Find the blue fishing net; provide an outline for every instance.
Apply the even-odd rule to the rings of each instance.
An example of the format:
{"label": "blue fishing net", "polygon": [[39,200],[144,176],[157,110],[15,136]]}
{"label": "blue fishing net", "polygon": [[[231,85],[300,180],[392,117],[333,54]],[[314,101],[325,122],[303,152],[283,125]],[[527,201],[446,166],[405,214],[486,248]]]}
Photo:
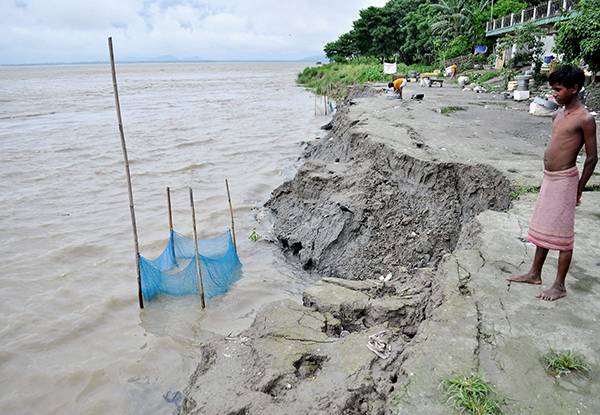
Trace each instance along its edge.
{"label": "blue fishing net", "polygon": [[[179,296],[195,294],[199,295],[199,288],[195,256],[195,245],[192,239],[171,230],[167,246],[159,256],[152,260],[140,256],[140,268],[142,292],[144,299],[151,300],[160,294]],[[198,240],[200,266],[205,298],[209,298],[226,293],[232,284],[239,279],[241,266],[230,230],[209,240]]]}

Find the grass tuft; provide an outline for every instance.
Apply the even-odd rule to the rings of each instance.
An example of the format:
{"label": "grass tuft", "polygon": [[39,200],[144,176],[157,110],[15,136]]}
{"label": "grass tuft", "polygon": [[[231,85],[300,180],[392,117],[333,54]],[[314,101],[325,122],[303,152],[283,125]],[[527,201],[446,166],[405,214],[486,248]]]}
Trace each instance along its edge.
{"label": "grass tuft", "polygon": [[584,191],[589,192],[596,192],[600,191],[600,184],[593,184],[585,186]]}
{"label": "grass tuft", "polygon": [[495,71],[489,71],[482,74],[476,79],[476,82],[481,83],[483,83],[488,81],[499,76],[501,72],[493,70]]}
{"label": "grass tuft", "polygon": [[250,234],[248,239],[253,242],[256,242],[262,238],[262,236],[261,235],[257,233],[255,228],[254,227],[252,231]]}
{"label": "grass tuft", "polygon": [[499,399],[493,387],[484,380],[481,374],[472,374],[468,376],[457,375],[445,378],[441,381],[440,386],[446,397],[448,402],[452,403],[453,407],[462,413],[474,415],[499,415],[502,413],[501,408],[503,401]]}
{"label": "grass tuft", "polygon": [[540,189],[540,186],[533,186],[515,185],[517,186],[513,186],[512,191],[511,189],[510,196],[511,200],[515,200],[519,199],[519,197],[525,194],[532,193],[539,193]]}
{"label": "grass tuft", "polygon": [[591,367],[582,354],[568,350],[559,352],[552,349],[542,357],[547,371],[553,375],[558,376],[566,375],[575,372],[582,374],[587,374],[591,372]]}
{"label": "grass tuft", "polygon": [[445,106],[440,109],[441,114],[447,114],[459,111],[465,111],[466,109],[465,107],[459,106]]}

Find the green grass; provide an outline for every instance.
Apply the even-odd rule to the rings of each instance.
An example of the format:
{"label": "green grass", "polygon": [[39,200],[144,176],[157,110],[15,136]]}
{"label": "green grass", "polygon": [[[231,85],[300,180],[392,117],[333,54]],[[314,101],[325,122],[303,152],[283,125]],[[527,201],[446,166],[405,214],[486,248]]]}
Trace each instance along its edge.
{"label": "green grass", "polygon": [[[540,186],[531,186],[517,185],[512,188],[510,195],[511,200],[515,200],[519,199],[521,195],[532,193],[539,193],[540,189]],[[595,184],[593,185],[587,185],[584,189],[585,192],[595,192],[600,191],[600,185]]]}
{"label": "green grass", "polygon": [[440,109],[441,114],[448,114],[459,111],[465,111],[466,109],[465,107],[459,106],[445,106]]}
{"label": "green grass", "polygon": [[[392,75],[383,74],[383,65],[376,59],[364,58],[344,63],[334,63],[313,67],[306,67],[298,76],[297,83],[307,88],[320,95],[328,94],[335,98],[343,98],[346,94],[347,85],[358,84],[369,82],[390,82],[392,79]],[[411,72],[425,72],[433,70],[431,66],[419,65],[407,65],[400,63],[397,66],[397,73],[407,75]]]}
{"label": "green grass", "polygon": [[584,189],[584,191],[589,192],[596,192],[600,191],[600,184],[595,184],[591,185],[586,185]]}
{"label": "green grass", "polygon": [[557,376],[561,376],[569,374],[573,372],[583,374],[587,374],[591,371],[591,367],[582,354],[568,350],[559,352],[557,351],[551,350],[543,356],[543,360],[546,370],[553,375]]}
{"label": "green grass", "polygon": [[474,415],[498,415],[502,413],[501,407],[504,401],[499,399],[493,387],[484,380],[481,374],[473,374],[469,376],[455,375],[441,380],[440,387],[448,401],[458,412]]}
{"label": "green grass", "polygon": [[476,82],[481,83],[487,82],[488,81],[500,75],[499,71],[489,71],[480,75],[476,80]]}
{"label": "green grass", "polygon": [[539,193],[540,189],[540,186],[533,186],[515,185],[517,186],[513,186],[512,191],[511,189],[510,196],[511,200],[515,200],[519,199],[522,195],[530,193]]}
{"label": "green grass", "polygon": [[248,239],[253,242],[256,242],[262,238],[262,236],[256,232],[256,231],[255,227],[250,234]]}

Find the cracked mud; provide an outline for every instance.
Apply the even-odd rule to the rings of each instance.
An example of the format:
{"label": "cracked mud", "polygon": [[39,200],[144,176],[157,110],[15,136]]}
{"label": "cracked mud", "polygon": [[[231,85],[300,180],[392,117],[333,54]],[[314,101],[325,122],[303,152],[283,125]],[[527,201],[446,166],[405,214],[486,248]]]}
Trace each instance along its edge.
{"label": "cracked mud", "polygon": [[[457,91],[427,91],[425,102],[392,102],[378,95],[379,89],[363,86],[351,89],[348,99],[325,129],[328,135],[306,149],[305,161],[294,178],[274,191],[265,208],[271,212],[274,238],[292,263],[308,279],[319,280],[305,290],[301,304],[288,300],[264,305],[249,329],[230,339],[216,338],[204,345],[203,358],[189,380],[180,414],[448,414],[448,409],[436,388],[443,375],[481,371],[511,400],[506,413],[530,414],[539,413],[594,413],[594,393],[600,393],[598,381],[573,395],[557,394],[551,380],[548,384],[537,355],[548,344],[562,345],[537,326],[544,326],[533,316],[517,319],[527,292],[506,289],[505,276],[525,265],[532,255],[523,240],[526,218],[517,213],[504,213],[510,206],[511,183],[529,184],[537,179],[531,155],[541,156],[544,141],[538,132],[543,122],[515,112],[521,132],[516,139],[501,129],[492,132],[481,120],[493,122],[506,107],[485,108]],[[380,359],[366,347],[369,336],[385,329],[392,352],[388,359]],[[458,103],[468,110],[445,117],[429,110]],[[590,341],[593,321],[580,322],[579,336]],[[580,289],[597,290],[581,272]],[[534,384],[539,397],[533,399],[527,397]],[[563,401],[568,410],[552,412]],[[568,323],[557,323],[564,332]]]}

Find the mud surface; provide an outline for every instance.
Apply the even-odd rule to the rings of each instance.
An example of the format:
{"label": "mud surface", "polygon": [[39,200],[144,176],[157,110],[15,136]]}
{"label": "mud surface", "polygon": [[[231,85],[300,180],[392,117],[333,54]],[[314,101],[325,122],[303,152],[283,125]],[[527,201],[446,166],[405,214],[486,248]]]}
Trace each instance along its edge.
{"label": "mud surface", "polygon": [[[287,300],[263,306],[250,329],[226,338],[217,338],[203,345],[203,357],[188,382],[176,414],[446,414],[452,412],[437,388],[443,376],[481,371],[508,399],[503,411],[515,414],[598,413],[599,377],[564,382],[546,375],[540,361],[547,348],[582,350],[593,365],[600,364],[600,351],[593,339],[598,300],[588,302],[584,316],[577,316],[578,300],[561,299],[562,308],[535,300],[525,286],[507,290],[504,277],[526,269],[534,252],[523,239],[534,199],[528,194],[511,206],[510,191],[517,185],[539,183],[541,160],[549,129],[547,120],[528,116],[523,105],[450,89],[427,89],[425,102],[388,100],[376,87],[354,89],[321,138],[307,148],[304,163],[294,179],[275,190],[265,209],[272,214],[273,236],[295,267],[317,281],[305,291],[301,304]],[[574,293],[589,298],[600,293],[589,272],[596,267],[600,249],[596,240],[583,237],[589,260],[573,261]],[[600,217],[593,207],[598,195],[589,195],[587,208],[579,209],[578,235]],[[366,347],[370,336],[382,332],[388,356],[382,359]],[[439,110],[446,105],[465,105],[466,111],[443,116]],[[549,321],[537,322],[543,314]]]}
{"label": "mud surface", "polygon": [[[266,206],[275,214],[274,232],[283,249],[298,258],[303,269],[325,276],[353,279],[367,279],[389,274],[398,278],[403,271],[437,264],[441,257],[455,248],[459,240],[462,227],[485,209],[506,210],[510,203],[510,184],[501,172],[488,165],[467,165],[458,163],[421,160],[399,152],[380,142],[372,140],[367,132],[356,132],[351,128],[359,123],[346,106],[335,115],[329,135],[309,149],[305,163],[292,181],[286,183],[273,192],[273,196]],[[406,138],[423,147],[427,145],[408,128]]]}

